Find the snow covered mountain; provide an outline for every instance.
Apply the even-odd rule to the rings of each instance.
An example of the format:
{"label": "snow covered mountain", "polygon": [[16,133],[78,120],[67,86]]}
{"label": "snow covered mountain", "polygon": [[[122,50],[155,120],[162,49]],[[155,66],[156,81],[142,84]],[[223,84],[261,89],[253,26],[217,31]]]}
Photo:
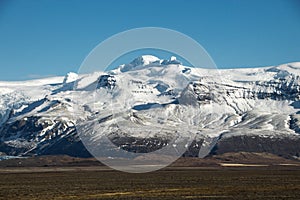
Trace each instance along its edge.
{"label": "snow covered mountain", "polygon": [[291,63],[282,65],[259,68],[220,70],[193,68],[184,65],[174,57],[168,60],[162,60],[154,56],[146,55],[135,59],[131,63],[122,65],[112,71],[80,75],[70,73],[64,77],[59,77],[19,82],[0,82],[0,152],[5,155],[23,156],[53,154],[65,154],[85,157],[90,156],[78,136],[77,131],[87,132],[97,128],[96,134],[91,138],[96,141],[104,134],[108,136],[113,143],[121,148],[131,152],[150,152],[167,145],[172,145],[176,147],[178,141],[191,136],[193,140],[184,156],[205,156],[209,154],[218,154],[229,152],[247,151],[252,152],[267,152],[290,158],[299,158],[300,152],[300,63]]}

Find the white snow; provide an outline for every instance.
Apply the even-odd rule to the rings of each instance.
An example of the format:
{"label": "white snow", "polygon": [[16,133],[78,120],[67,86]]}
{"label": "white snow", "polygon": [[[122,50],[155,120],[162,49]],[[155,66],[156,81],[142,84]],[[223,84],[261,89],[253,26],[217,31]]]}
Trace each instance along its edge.
{"label": "white snow", "polygon": [[78,78],[78,74],[77,74],[73,72],[69,72],[65,77],[63,81],[64,84],[76,81]]}
{"label": "white snow", "polygon": [[152,55],[144,55],[138,58],[139,59],[142,61],[143,61],[143,65],[149,65],[149,64],[154,62],[160,60],[160,59]]}
{"label": "white snow", "polygon": [[170,61],[174,61],[178,59],[174,56],[171,56]]}

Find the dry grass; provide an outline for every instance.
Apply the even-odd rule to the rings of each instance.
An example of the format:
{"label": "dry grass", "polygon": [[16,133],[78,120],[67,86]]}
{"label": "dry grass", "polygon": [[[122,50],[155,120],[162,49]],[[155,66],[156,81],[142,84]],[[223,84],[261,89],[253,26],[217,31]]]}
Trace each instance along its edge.
{"label": "dry grass", "polygon": [[31,172],[6,172],[0,173],[0,199],[107,199],[300,199],[300,170],[286,166],[278,168],[244,168],[218,168],[214,169],[196,168],[172,168],[151,173],[143,174],[131,174],[107,170],[101,170],[82,168],[77,168],[73,170],[55,170]]}

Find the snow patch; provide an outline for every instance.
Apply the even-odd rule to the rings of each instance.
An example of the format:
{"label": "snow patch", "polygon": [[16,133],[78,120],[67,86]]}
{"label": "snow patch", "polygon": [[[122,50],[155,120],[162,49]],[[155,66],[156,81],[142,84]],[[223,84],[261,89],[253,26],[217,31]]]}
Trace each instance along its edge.
{"label": "snow patch", "polygon": [[78,78],[78,74],[77,74],[73,72],[69,72],[64,78],[63,83],[64,84],[76,81]]}

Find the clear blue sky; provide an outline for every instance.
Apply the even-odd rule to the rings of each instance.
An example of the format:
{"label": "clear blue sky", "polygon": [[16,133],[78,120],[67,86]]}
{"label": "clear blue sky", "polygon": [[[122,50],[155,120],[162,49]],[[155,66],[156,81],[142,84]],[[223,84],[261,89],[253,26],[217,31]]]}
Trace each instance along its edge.
{"label": "clear blue sky", "polygon": [[100,42],[114,34],[129,29],[149,26],[170,28],[188,35],[200,43],[212,57],[219,68],[249,67],[269,65],[275,65],[288,62],[300,61],[300,0],[212,0],[208,1],[194,0],[92,0],[0,0],[0,80],[21,80],[52,75],[63,75],[70,71],[77,71],[85,56]]}

